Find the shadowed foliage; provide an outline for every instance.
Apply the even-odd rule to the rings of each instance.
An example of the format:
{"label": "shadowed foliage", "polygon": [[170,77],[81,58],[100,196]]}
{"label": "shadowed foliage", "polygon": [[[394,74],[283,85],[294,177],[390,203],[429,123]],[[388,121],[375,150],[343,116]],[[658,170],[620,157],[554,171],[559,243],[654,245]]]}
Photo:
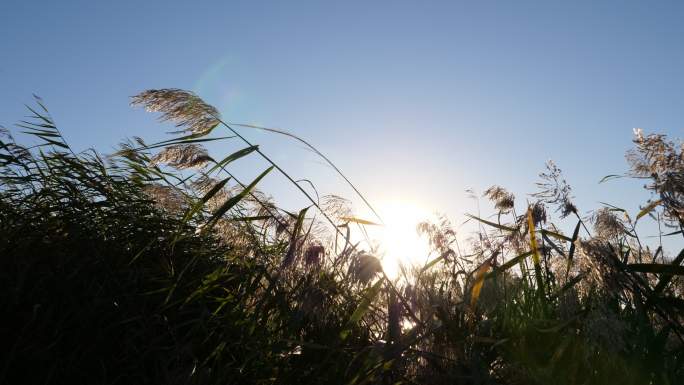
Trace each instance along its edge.
{"label": "shadowed foliage", "polygon": [[[609,205],[583,216],[572,201],[571,189],[557,166],[550,161],[530,202],[521,206],[509,191],[496,185],[484,192],[496,214],[468,217],[480,226],[470,242],[461,246],[455,228],[445,217],[416,226],[429,241],[433,254],[424,266],[404,267],[402,278],[388,279],[377,256],[351,235],[351,227],[375,226],[379,223],[353,216],[347,201],[337,196],[319,196],[311,182],[293,177],[218,116],[218,112],[192,93],[171,89],[146,91],[132,100],[178,125],[174,138],[149,145],[139,138],[123,143],[118,152],[104,159],[92,150],[76,154],[65,141],[39,98],[30,118],[18,125],[30,144],[19,144],[7,129],[0,132],[0,304],[4,310],[1,330],[0,383],[205,384],[549,384],[679,384],[684,373],[684,250],[668,253],[661,242],[654,251],[639,236],[635,225],[649,218],[663,227],[659,236],[681,245],[684,201],[682,145],[659,135],[636,134],[634,149],[628,154],[632,177],[648,179],[653,198],[635,215]],[[262,179],[279,176],[298,187],[311,204],[296,213],[281,209],[257,187]],[[270,164],[248,181],[239,181],[231,171],[246,156],[259,156]],[[247,147],[215,159],[203,146],[204,142],[244,140]],[[215,136],[224,128],[230,136]]]}

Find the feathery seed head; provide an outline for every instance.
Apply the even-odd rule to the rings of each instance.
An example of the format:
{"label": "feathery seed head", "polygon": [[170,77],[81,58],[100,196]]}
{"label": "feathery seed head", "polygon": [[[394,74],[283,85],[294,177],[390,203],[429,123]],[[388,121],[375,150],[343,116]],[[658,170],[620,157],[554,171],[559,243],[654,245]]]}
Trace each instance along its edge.
{"label": "feathery seed head", "polygon": [[351,275],[357,280],[365,284],[369,282],[378,273],[382,272],[382,266],[379,259],[369,254],[362,253],[355,258],[349,267]]}
{"label": "feathery seed head", "polygon": [[148,197],[158,206],[172,212],[179,212],[185,208],[186,204],[180,192],[176,188],[156,183],[152,183],[144,185],[143,190]]}
{"label": "feathery seed head", "polygon": [[572,190],[570,186],[564,178],[561,170],[552,160],[548,160],[546,164],[546,171],[539,174],[542,181],[537,183],[537,187],[541,190],[531,195],[538,198],[543,202],[555,206],[557,213],[559,210],[562,219],[573,213],[577,213],[577,209],[572,200],[571,192]]}
{"label": "feathery seed head", "polygon": [[539,225],[541,223],[545,223],[547,220],[546,208],[542,202],[538,201],[532,207],[532,218],[535,226]]}
{"label": "feathery seed head", "polygon": [[304,259],[306,265],[308,266],[315,265],[319,265],[325,252],[324,247],[318,244],[313,244],[315,245],[311,245],[306,249]]}
{"label": "feathery seed head", "polygon": [[131,106],[143,106],[148,112],[161,112],[160,121],[171,121],[181,128],[180,132],[185,132],[193,134],[205,134],[212,130],[219,123],[220,115],[216,109],[191,92],[179,89],[160,89],[156,90],[147,90],[131,98]]}
{"label": "feathery seed head", "polygon": [[613,237],[618,236],[625,231],[624,225],[614,213],[614,212],[607,208],[601,208],[595,212],[592,218],[595,231],[602,237]]}
{"label": "feathery seed head", "polygon": [[495,185],[486,190],[483,195],[489,199],[494,203],[496,208],[500,211],[505,213],[511,210],[514,206],[515,196],[502,187]]}
{"label": "feathery seed head", "polygon": [[201,168],[205,166],[211,159],[206,150],[201,146],[193,144],[188,144],[184,145],[173,145],[165,148],[151,159],[151,163],[154,165],[165,164],[176,169]]}
{"label": "feathery seed head", "polygon": [[661,195],[666,219],[676,226],[684,223],[684,143],[667,140],[665,135],[650,134],[644,137],[643,133],[634,140],[636,147],[627,153],[627,159],[631,166],[631,175],[637,177],[643,177],[650,178],[653,182],[645,187]]}
{"label": "feathery seed head", "polygon": [[643,128],[633,128],[633,132],[635,137],[635,141],[636,141],[640,142],[644,140]]}

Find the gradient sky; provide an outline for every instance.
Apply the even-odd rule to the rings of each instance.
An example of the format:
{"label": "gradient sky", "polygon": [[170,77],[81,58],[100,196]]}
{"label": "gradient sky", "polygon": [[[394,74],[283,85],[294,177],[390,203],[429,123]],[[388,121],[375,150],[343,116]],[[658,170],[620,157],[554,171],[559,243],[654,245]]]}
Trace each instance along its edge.
{"label": "gradient sky", "polygon": [[[30,103],[32,92],[42,96],[69,142],[77,149],[91,147],[109,153],[122,138],[138,135],[153,140],[170,127],[156,124],[154,116],[128,107],[128,97],[145,89],[171,87],[191,89],[221,110],[226,120],[284,128],[310,141],[329,156],[373,202],[399,199],[417,202],[428,210],[438,210],[456,218],[475,209],[463,190],[470,187],[480,192],[494,183],[506,186],[524,201],[548,158],[556,161],[573,187],[581,211],[587,211],[606,201],[634,210],[647,197],[636,180],[597,184],[603,176],[627,170],[623,152],[630,147],[633,126],[682,138],[684,131],[684,2],[678,1],[443,1],[330,1],[28,1],[2,0],[0,6],[0,123],[9,127],[25,115],[23,103]],[[312,179],[322,192],[352,197],[351,192],[306,150],[288,141],[249,130],[242,131],[297,176]],[[304,204],[282,180],[271,174],[261,187],[291,209]],[[254,159],[234,164],[245,180],[265,167]],[[223,154],[238,147],[237,143],[211,149]]]}

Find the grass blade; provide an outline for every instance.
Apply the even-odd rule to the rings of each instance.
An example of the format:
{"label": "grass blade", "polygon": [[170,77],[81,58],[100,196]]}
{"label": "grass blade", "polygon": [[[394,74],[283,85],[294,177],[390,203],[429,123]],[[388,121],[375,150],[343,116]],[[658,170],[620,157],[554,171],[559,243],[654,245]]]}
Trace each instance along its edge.
{"label": "grass blade", "polygon": [[421,272],[423,272],[429,269],[433,266],[441,261],[445,260],[450,256],[455,254],[453,250],[449,249],[449,250],[425,264],[421,270]]}
{"label": "grass blade", "polygon": [[576,242],[578,238],[579,234],[579,232],[582,222],[580,221],[579,220],[573,232],[572,238],[570,242],[570,248],[569,248],[567,264],[566,271],[566,279],[568,275],[571,267],[574,256],[574,255],[576,248]]}
{"label": "grass blade", "polygon": [[474,308],[479,298],[480,294],[486,275],[490,268],[491,264],[491,259],[486,260],[478,269],[475,274],[475,281],[472,288],[471,293],[470,307]]}
{"label": "grass blade", "polygon": [[364,225],[380,226],[380,224],[367,220],[359,218],[353,217],[340,217],[340,219],[346,222],[343,226],[349,223],[354,223]]}
{"label": "grass blade", "polygon": [[533,217],[532,209],[529,207],[527,214],[527,218],[530,240],[530,245],[535,266],[539,266],[540,261],[540,257],[537,244],[535,227]]}
{"label": "grass blade", "polygon": [[340,333],[340,339],[345,340],[348,336],[352,327],[355,326],[368,311],[372,302],[378,294],[382,286],[383,280],[379,279],[372,287],[368,289],[364,295],[362,300],[352,314],[345,329]]}
{"label": "grass blade", "polygon": [[542,229],[540,232],[543,234],[541,235],[550,236],[560,240],[568,242],[571,242],[572,240],[571,238],[557,232],[550,231],[550,230]]}
{"label": "grass blade", "polygon": [[285,268],[293,263],[295,258],[297,249],[300,242],[300,238],[299,235],[301,231],[306,214],[310,206],[301,210],[298,215],[296,223],[291,236],[287,253],[283,261],[281,266]]}
{"label": "grass blade", "polygon": [[636,217],[636,221],[637,221],[642,217],[646,215],[652,211],[659,205],[663,202],[659,199],[652,202],[645,207],[638,213]]}
{"label": "grass blade", "polygon": [[627,269],[636,272],[648,273],[664,275],[668,276],[679,275],[684,275],[684,266],[679,265],[665,264],[643,263],[635,263],[633,264],[628,264]]}
{"label": "grass blade", "polygon": [[503,230],[511,232],[514,232],[518,230],[518,228],[509,227],[504,225],[500,225],[500,224],[483,219],[471,214],[466,214],[469,218],[474,219],[490,226]]}
{"label": "grass blade", "polygon": [[488,274],[486,278],[490,278],[495,276],[509,269],[519,263],[527,257],[531,255],[533,251],[529,251],[515,257],[511,259],[507,262],[498,267],[496,267],[493,271]]}
{"label": "grass blade", "polygon": [[[654,289],[654,294],[658,294],[658,293],[662,292],[672,279],[674,277],[671,275],[665,275],[660,278],[658,283]],[[677,257],[672,261],[671,266],[680,266],[684,258],[684,249],[682,249]]]}
{"label": "grass blade", "polygon": [[208,225],[201,231],[207,231],[212,228],[216,223],[220,217],[221,217],[229,210],[242,200],[249,192],[251,192],[261,179],[267,175],[274,167],[270,167],[263,172],[252,182],[246,187],[238,194],[234,196],[229,199],[213,214],[208,223]]}
{"label": "grass blade", "polygon": [[193,215],[199,211],[208,201],[220,191],[231,178],[228,177],[215,184],[203,197],[188,210],[183,219],[183,223],[187,223]]}
{"label": "grass blade", "polygon": [[258,149],[258,146],[250,146],[243,149],[237,151],[229,155],[218,162],[210,169],[205,173],[210,174],[214,171],[225,166],[225,165],[250,154]]}

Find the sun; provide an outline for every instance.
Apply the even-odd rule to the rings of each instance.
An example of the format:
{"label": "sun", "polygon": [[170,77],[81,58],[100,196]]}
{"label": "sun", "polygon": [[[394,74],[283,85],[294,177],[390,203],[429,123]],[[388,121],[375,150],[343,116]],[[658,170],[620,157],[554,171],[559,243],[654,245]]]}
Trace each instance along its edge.
{"label": "sun", "polygon": [[384,226],[375,226],[371,231],[369,227],[369,237],[378,244],[378,254],[381,259],[383,268],[388,277],[393,279],[401,275],[399,265],[423,265],[429,258],[429,245],[427,239],[419,235],[416,229],[418,223],[429,219],[430,212],[414,202],[398,200],[380,202],[377,208],[384,222]]}

